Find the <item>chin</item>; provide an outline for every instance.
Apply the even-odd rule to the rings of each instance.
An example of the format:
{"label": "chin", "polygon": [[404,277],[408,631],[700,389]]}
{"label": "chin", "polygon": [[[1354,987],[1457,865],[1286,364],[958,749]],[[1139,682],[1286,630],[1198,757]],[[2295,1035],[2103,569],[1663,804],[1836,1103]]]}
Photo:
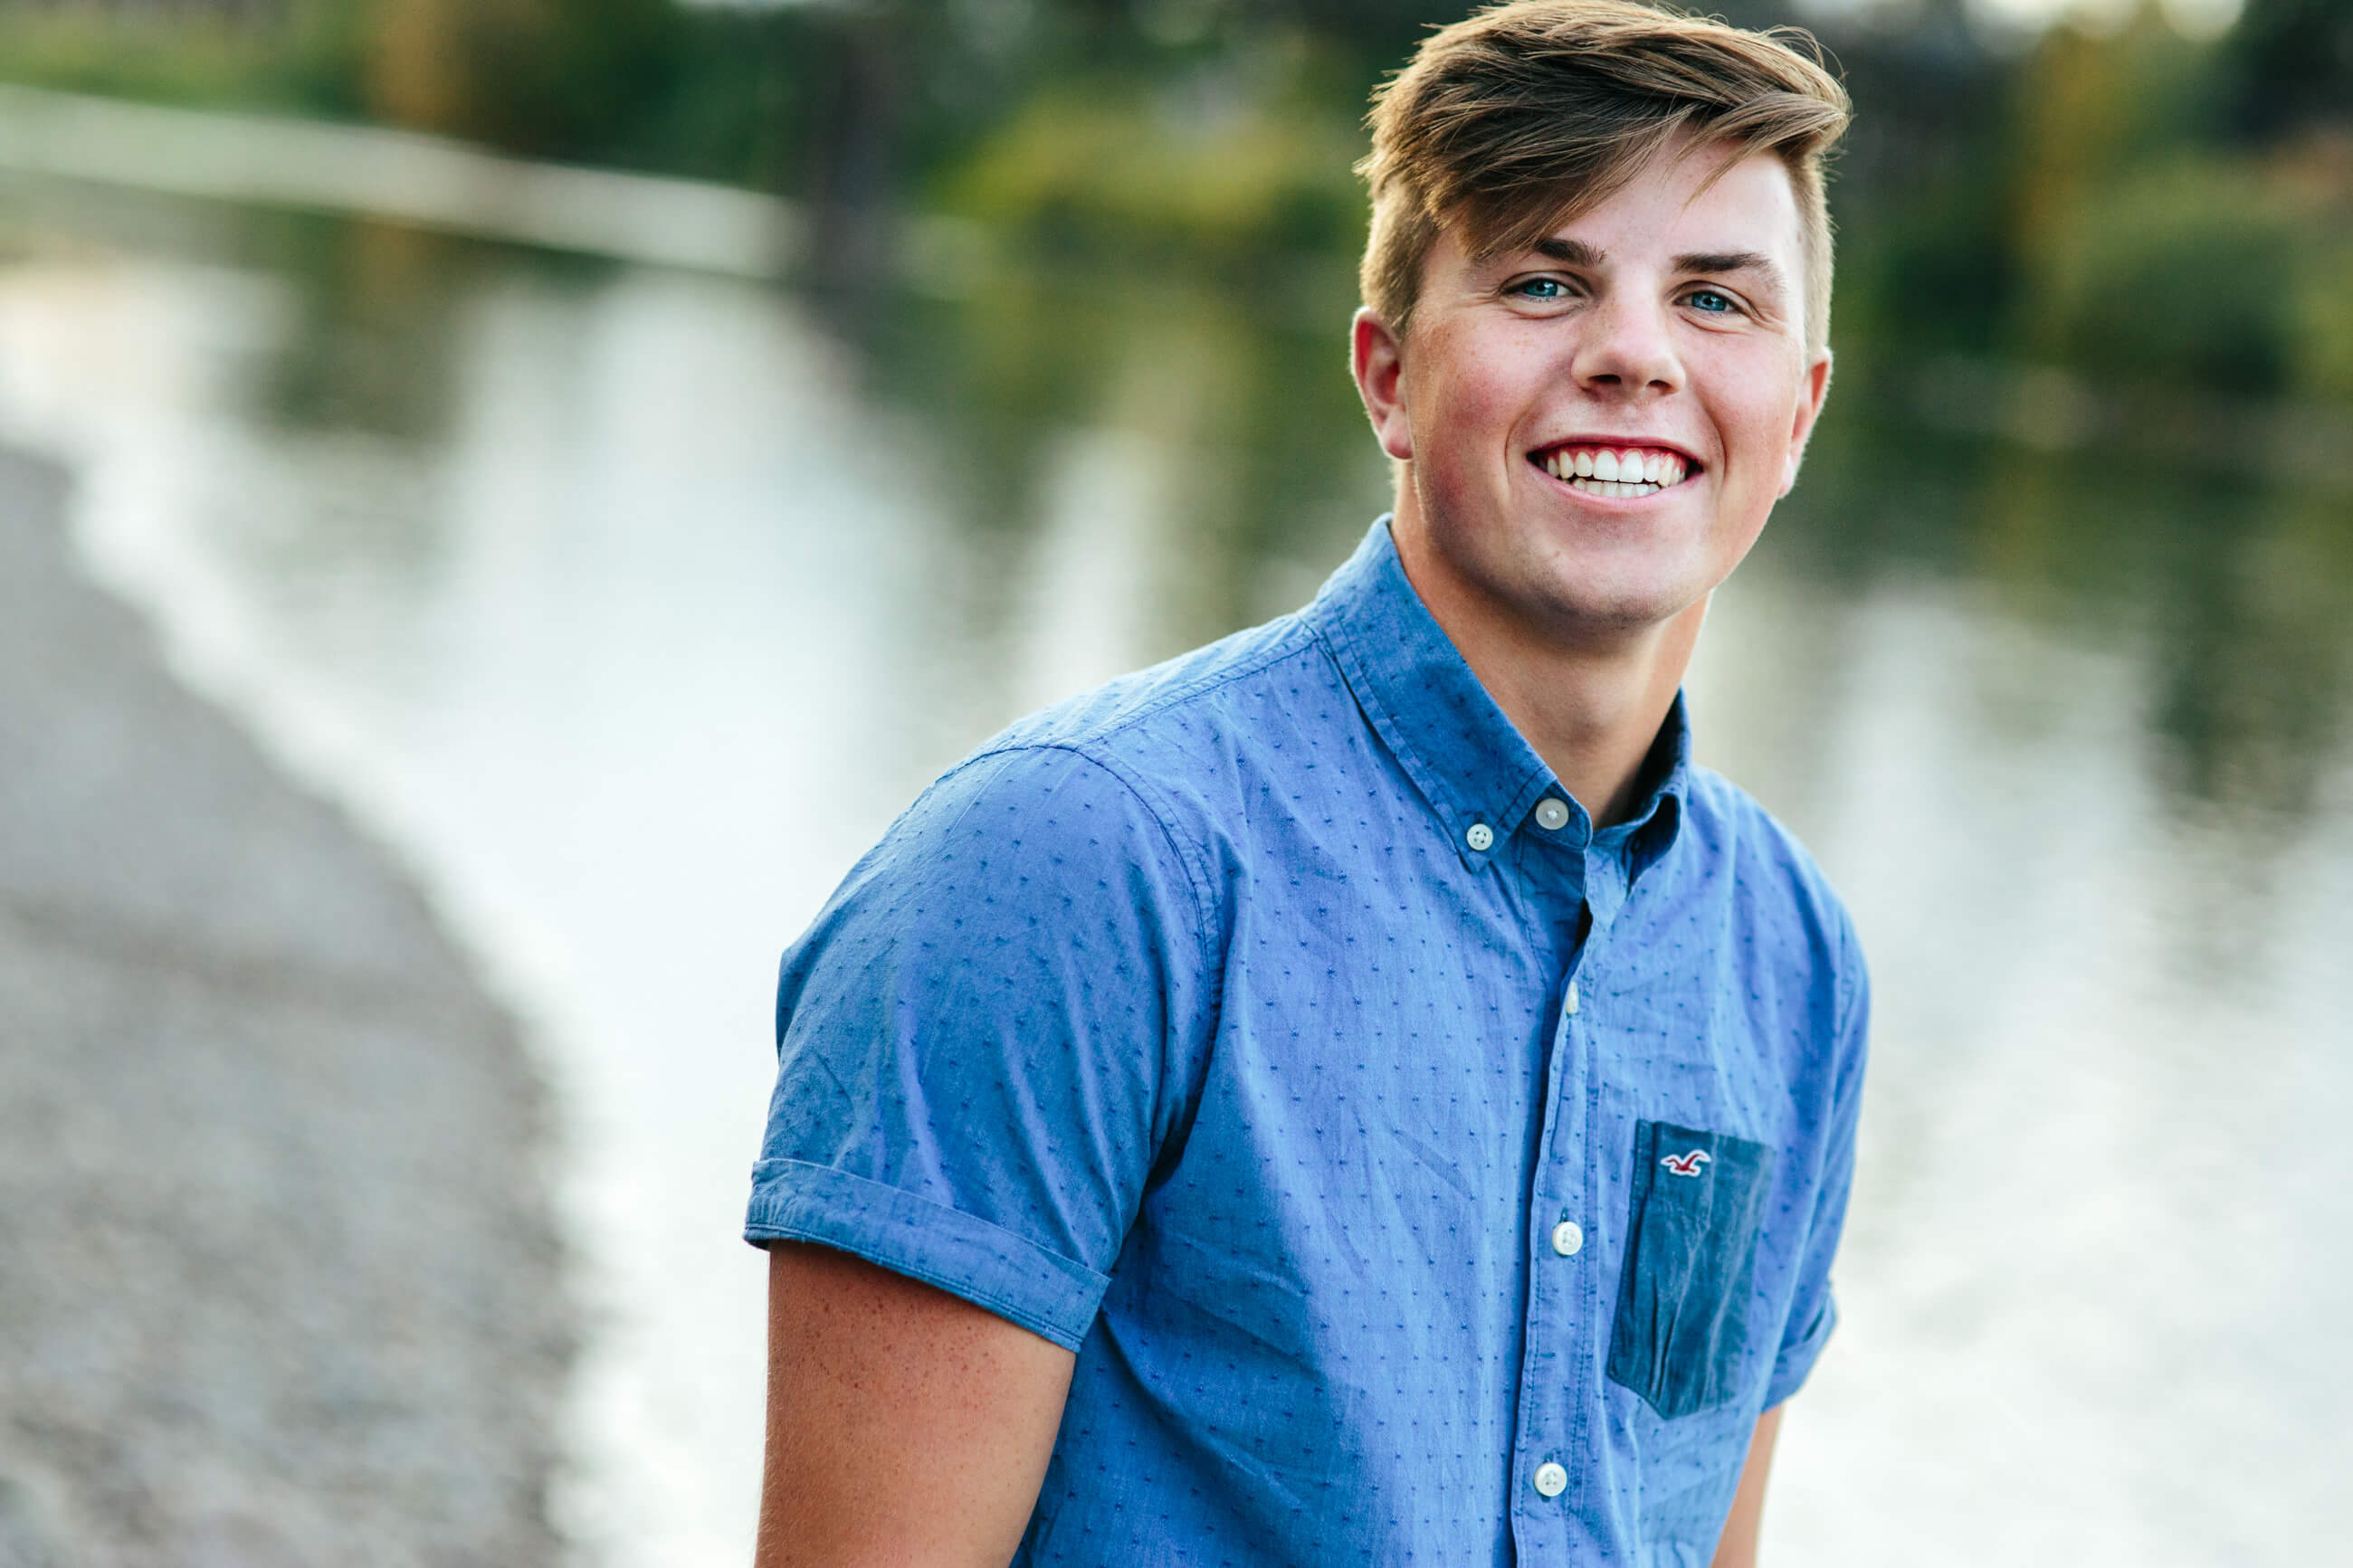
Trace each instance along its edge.
{"label": "chin", "polygon": [[1714,582],[1704,573],[1672,571],[1628,572],[1624,562],[1584,563],[1573,561],[1553,563],[1541,581],[1527,584],[1528,593],[1517,596],[1541,604],[1544,619],[1575,625],[1635,631],[1669,621],[1704,601]]}

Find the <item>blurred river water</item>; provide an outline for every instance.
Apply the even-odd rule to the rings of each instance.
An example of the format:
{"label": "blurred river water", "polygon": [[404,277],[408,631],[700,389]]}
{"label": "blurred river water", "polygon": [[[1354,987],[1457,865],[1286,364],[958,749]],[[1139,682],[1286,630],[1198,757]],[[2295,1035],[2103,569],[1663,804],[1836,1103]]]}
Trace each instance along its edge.
{"label": "blurred river water", "polygon": [[[388,228],[16,182],[0,224],[0,438],[65,458],[76,472],[75,541],[94,574],[147,612],[171,660],[407,859],[531,1026],[564,1115],[558,1173],[587,1331],[558,1511],[586,1563],[703,1568],[747,1561],[760,1456],[764,1265],[736,1235],[771,1073],[774,963],[852,860],[937,771],[1020,711],[1303,601],[1380,507],[1386,480],[1344,375],[1345,281],[1308,274],[1242,289],[1002,266],[848,306],[724,278],[559,258]],[[1835,1344],[1788,1418],[1767,1524],[1770,1561],[1796,1563],[2204,1565],[2323,1561],[2353,1533],[2353,503],[2098,453],[2000,446],[1905,425],[1863,371],[1849,371],[1800,488],[1717,605],[1691,686],[1701,752],[1797,827],[1853,904],[1875,972],[1875,1054]]]}

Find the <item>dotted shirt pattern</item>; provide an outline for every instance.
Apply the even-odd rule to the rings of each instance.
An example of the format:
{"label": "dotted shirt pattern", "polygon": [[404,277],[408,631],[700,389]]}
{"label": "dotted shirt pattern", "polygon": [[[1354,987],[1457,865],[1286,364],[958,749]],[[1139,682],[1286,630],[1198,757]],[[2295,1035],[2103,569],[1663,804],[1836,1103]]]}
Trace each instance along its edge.
{"label": "dotted shirt pattern", "polygon": [[1648,801],[1631,822],[1598,833],[1473,679],[1403,576],[1384,519],[1309,607],[1018,723],[934,784],[859,864],[784,963],[777,1013],[780,1067],[745,1235],[836,1246],[967,1299],[1078,1352],[1071,1390],[1021,1564],[1706,1563],[1757,1415],[1801,1384],[1835,1321],[1827,1281],[1848,1190],[1868,1004],[1849,921],[1806,853],[1750,799],[1690,761],[1680,700],[1651,756]]}

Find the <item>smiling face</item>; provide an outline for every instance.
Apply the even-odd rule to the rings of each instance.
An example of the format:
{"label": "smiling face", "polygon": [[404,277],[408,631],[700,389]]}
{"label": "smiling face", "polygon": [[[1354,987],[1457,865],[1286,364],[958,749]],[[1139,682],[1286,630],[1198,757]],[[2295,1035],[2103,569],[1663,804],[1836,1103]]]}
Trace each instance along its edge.
{"label": "smiling face", "polygon": [[1696,614],[1756,540],[1776,500],[1788,489],[1828,383],[1829,353],[1808,351],[1799,219],[1787,168],[1773,155],[1708,145],[1656,163],[1612,196],[1524,251],[1474,259],[1451,230],[1432,246],[1404,342],[1372,311],[1359,311],[1353,347],[1357,381],[1385,450],[1405,462],[1395,525],[1399,548],[1424,595],[1546,641],[1593,644]]}

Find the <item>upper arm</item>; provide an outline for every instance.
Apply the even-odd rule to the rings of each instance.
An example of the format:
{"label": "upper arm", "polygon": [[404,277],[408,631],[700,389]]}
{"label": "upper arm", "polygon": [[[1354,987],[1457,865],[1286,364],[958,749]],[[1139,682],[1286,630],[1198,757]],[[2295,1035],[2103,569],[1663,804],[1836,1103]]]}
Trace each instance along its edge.
{"label": "upper arm", "polygon": [[936,784],[852,874],[785,963],[778,994],[779,1069],[745,1232],[771,1250],[770,1438],[760,1563],[1006,1563],[1034,1507],[1075,1360],[1187,1089],[1208,1013],[1202,904],[1187,866],[1156,816],[1119,774],[1070,752],[1033,749],[984,758]]}
{"label": "upper arm", "polygon": [[1777,1405],[1764,1412],[1756,1426],[1728,1517],[1713,1560],[1712,1568],[1756,1568],[1764,1497],[1772,1455],[1784,1406]]}
{"label": "upper arm", "polygon": [[815,1246],[779,1242],[771,1247],[768,1433],[757,1568],[875,1563],[1004,1568],[1030,1517],[1056,1435],[1074,1360],[1071,1352],[977,1306],[843,1253]]}
{"label": "upper arm", "polygon": [[1050,748],[997,755],[959,770],[928,793],[848,880],[786,963],[779,988],[779,1068],[745,1228],[749,1239],[818,1242],[955,1293],[1071,1350],[1087,1333],[1155,1165],[1185,1110],[1211,1015],[1200,901],[1188,871],[1156,817],[1120,777],[1088,759]]}

